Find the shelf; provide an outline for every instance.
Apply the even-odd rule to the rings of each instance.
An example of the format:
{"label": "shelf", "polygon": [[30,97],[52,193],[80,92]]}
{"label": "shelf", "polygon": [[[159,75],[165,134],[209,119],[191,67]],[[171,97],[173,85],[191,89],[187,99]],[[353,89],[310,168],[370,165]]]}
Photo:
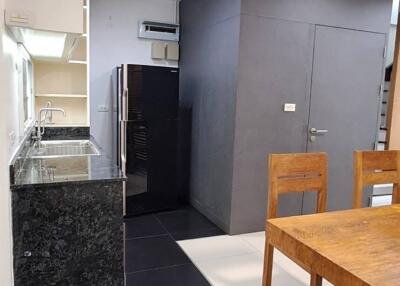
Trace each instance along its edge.
{"label": "shelf", "polygon": [[69,127],[89,127],[89,125],[85,123],[66,123],[64,124],[55,124],[49,125],[49,124],[44,127],[46,128],[52,128]]}
{"label": "shelf", "polygon": [[49,97],[66,98],[87,98],[87,95],[85,94],[36,94],[36,97]]}

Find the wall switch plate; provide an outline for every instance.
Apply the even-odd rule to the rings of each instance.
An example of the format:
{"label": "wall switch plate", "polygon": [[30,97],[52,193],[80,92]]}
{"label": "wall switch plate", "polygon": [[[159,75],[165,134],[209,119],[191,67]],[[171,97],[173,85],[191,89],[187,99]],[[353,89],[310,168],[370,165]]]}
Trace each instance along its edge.
{"label": "wall switch plate", "polygon": [[296,104],[290,103],[285,103],[284,106],[284,112],[295,112],[296,110]]}
{"label": "wall switch plate", "polygon": [[109,109],[107,105],[98,105],[98,109],[97,107],[98,112],[108,112],[109,110]]}

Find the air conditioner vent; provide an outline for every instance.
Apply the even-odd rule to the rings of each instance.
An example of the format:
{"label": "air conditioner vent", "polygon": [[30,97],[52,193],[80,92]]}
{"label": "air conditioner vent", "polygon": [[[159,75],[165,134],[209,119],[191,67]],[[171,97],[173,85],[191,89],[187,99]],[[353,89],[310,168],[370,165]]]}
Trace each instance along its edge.
{"label": "air conditioner vent", "polygon": [[179,25],[175,24],[166,23],[162,23],[147,21],[139,21],[139,38],[149,39],[153,39],[171,41],[179,41]]}

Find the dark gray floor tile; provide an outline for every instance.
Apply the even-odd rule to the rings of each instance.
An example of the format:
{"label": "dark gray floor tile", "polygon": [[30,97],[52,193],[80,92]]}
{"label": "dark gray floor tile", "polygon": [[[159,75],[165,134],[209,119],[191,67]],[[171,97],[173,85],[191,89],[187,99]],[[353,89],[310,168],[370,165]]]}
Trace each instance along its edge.
{"label": "dark gray floor tile", "polygon": [[143,216],[131,218],[125,220],[125,228],[126,232],[125,235],[126,239],[130,239],[135,238],[153,236],[167,234],[166,230],[163,227],[157,219],[152,215]]}
{"label": "dark gray floor tile", "polygon": [[127,286],[208,286],[210,285],[207,281],[197,269],[193,264],[187,264],[183,265],[159,269],[151,270],[129,274],[127,276]]}
{"label": "dark gray floor tile", "polygon": [[221,235],[225,235],[225,233],[220,229],[216,227],[208,229],[187,229],[189,230],[173,233],[171,233],[172,237],[177,241],[182,240],[192,239],[208,237]]}
{"label": "dark gray floor tile", "polygon": [[170,234],[177,233],[188,234],[197,232],[200,230],[207,230],[217,228],[212,222],[193,208],[187,208],[175,211],[156,214],[156,216],[167,230]]}
{"label": "dark gray floor tile", "polygon": [[127,273],[156,268],[190,263],[190,261],[175,241],[168,235],[164,236],[142,238],[127,240],[126,243],[126,271]]}

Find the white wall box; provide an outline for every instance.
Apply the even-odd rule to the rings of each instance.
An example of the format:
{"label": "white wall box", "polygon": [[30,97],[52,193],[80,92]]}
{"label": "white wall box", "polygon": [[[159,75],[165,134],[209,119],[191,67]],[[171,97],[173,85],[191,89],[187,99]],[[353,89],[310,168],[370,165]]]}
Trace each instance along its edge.
{"label": "white wall box", "polygon": [[151,55],[152,59],[165,59],[166,55],[166,44],[162,42],[153,42],[152,45],[152,50]]}
{"label": "white wall box", "polygon": [[179,44],[177,43],[168,43],[166,47],[166,58],[167,60],[171,60],[178,61],[179,59]]}

